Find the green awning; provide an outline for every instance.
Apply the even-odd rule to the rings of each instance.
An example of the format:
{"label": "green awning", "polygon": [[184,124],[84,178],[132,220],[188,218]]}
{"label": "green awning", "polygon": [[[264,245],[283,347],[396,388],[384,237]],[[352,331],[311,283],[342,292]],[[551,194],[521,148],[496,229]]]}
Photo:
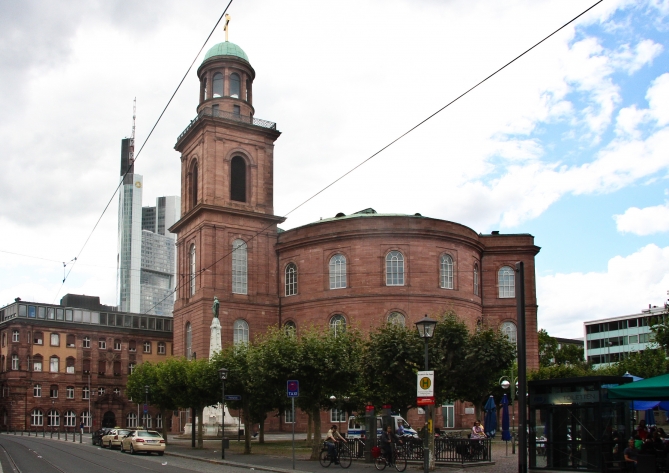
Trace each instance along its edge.
{"label": "green awning", "polygon": [[669,374],[654,377],[608,389],[608,398],[614,400],[649,400],[658,401],[669,400]]}

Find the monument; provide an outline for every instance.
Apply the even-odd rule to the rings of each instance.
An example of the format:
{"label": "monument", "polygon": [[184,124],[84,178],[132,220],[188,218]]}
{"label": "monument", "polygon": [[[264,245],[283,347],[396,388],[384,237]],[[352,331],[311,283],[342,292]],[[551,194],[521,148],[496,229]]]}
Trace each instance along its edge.
{"label": "monument", "polygon": [[[228,434],[236,434],[239,427],[239,418],[231,416],[226,406],[224,417],[221,407],[220,402],[218,405],[205,407],[203,414],[203,436],[220,436],[223,426]],[[219,309],[220,303],[215,295],[212,307],[213,316],[210,328],[210,340],[209,361],[218,352],[222,351],[221,331],[221,327],[219,319]],[[190,435],[191,431],[191,422],[184,425],[184,435]]]}

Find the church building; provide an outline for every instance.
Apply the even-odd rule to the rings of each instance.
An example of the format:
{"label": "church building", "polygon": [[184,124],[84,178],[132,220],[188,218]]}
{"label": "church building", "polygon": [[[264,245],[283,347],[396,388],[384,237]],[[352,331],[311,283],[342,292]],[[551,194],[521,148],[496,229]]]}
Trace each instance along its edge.
{"label": "church building", "polygon": [[[437,315],[450,308],[463,318],[472,330],[481,323],[502,329],[513,341],[516,337],[515,262],[525,262],[527,357],[530,369],[538,366],[534,257],[539,251],[531,234],[480,234],[464,225],[427,216],[377,213],[373,208],[325,219],[283,232],[278,226],[284,219],[273,212],[274,144],[281,134],[275,123],[254,117],[253,84],[256,73],[243,49],[227,40],[209,49],[197,72],[200,84],[197,114],[178,138],[175,147],[181,158],[181,219],[169,229],[177,235],[177,293],[174,308],[174,355],[191,358],[208,356],[213,297],[219,299],[222,346],[246,342],[272,325],[291,326],[298,332],[309,325],[338,331],[352,325],[366,332],[390,321],[410,327],[426,314]],[[466,407],[456,405],[455,423],[472,420],[464,415]]]}

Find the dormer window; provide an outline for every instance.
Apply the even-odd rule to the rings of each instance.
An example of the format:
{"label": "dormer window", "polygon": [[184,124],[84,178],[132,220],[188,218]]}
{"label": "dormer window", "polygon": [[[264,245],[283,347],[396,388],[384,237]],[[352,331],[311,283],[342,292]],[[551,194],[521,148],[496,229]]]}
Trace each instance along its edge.
{"label": "dormer window", "polygon": [[213,92],[213,98],[222,97],[223,95],[223,76],[220,72],[215,74],[214,73],[212,85],[213,85],[212,94]]}
{"label": "dormer window", "polygon": [[240,98],[240,78],[238,74],[234,73],[233,72],[230,76],[230,97],[235,98]]}

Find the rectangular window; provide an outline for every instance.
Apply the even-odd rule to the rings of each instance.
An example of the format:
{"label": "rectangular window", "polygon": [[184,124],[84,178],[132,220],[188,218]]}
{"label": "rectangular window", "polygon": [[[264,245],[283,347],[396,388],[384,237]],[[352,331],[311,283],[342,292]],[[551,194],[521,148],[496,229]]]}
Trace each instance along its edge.
{"label": "rectangular window", "polygon": [[66,398],[69,399],[74,399],[74,387],[70,386],[69,385],[66,389]]}
{"label": "rectangular window", "polygon": [[442,405],[442,413],[444,420],[444,428],[454,428],[455,424],[454,405],[450,404]]}
{"label": "rectangular window", "polygon": [[89,387],[85,386],[82,390],[82,399],[84,400],[88,400],[90,397],[90,391]]}
{"label": "rectangular window", "polygon": [[158,354],[162,354],[162,355],[166,354],[166,347],[165,342],[159,342],[158,345]]}
{"label": "rectangular window", "polygon": [[113,370],[114,376],[120,376],[121,374],[121,362],[119,361],[114,361],[113,364]]}
{"label": "rectangular window", "polygon": [[151,353],[152,343],[147,341],[148,342],[144,342],[143,347],[143,352],[146,353]]}
{"label": "rectangular window", "polygon": [[163,329],[163,320],[161,319],[157,319],[156,322],[156,330],[162,331]]}
{"label": "rectangular window", "polygon": [[122,349],[122,345],[120,340],[115,340],[114,343],[114,350],[120,350]]}
{"label": "rectangular window", "polygon": [[12,355],[12,356],[11,362],[12,370],[19,370],[19,359],[18,355]]}
{"label": "rectangular window", "polygon": [[148,329],[151,330],[155,330],[156,320],[153,318],[149,318],[148,321]]}
{"label": "rectangular window", "polygon": [[60,340],[59,334],[55,333],[51,333],[50,338],[50,342],[51,346],[59,346],[60,344],[59,340]]}
{"label": "rectangular window", "polygon": [[41,397],[41,385],[37,384],[33,386],[33,396],[36,397]]}
{"label": "rectangular window", "polygon": [[639,339],[638,335],[631,335],[633,336],[629,336],[629,343],[632,344],[638,343]]}
{"label": "rectangular window", "polygon": [[83,316],[83,311],[81,310],[75,309],[74,312],[74,316],[73,321],[76,322],[82,322]]}
{"label": "rectangular window", "polygon": [[34,306],[28,306],[28,317],[31,318],[35,318],[36,316],[36,307]]}
{"label": "rectangular window", "polygon": [[90,323],[91,321],[91,312],[89,311],[82,311],[82,322],[85,323]]}
{"label": "rectangular window", "polygon": [[12,342],[19,342],[20,338],[20,334],[19,330],[14,330],[12,334]]}
{"label": "rectangular window", "polygon": [[34,361],[33,364],[33,370],[36,372],[41,372],[42,370],[42,361]]}
{"label": "rectangular window", "polygon": [[66,372],[70,374],[74,374],[75,373],[75,369],[74,362],[75,364],[74,358],[67,358],[66,363]]}
{"label": "rectangular window", "polygon": [[52,385],[50,389],[50,397],[53,398],[58,398],[58,386],[56,385]]}
{"label": "rectangular window", "polygon": [[129,350],[131,352],[135,352],[136,350],[136,342],[133,340],[132,339],[129,343],[128,351]]}
{"label": "rectangular window", "polygon": [[105,374],[106,370],[106,361],[104,360],[99,360],[98,365],[98,374]]}
{"label": "rectangular window", "polygon": [[64,310],[62,309],[56,309],[56,320],[60,320],[60,321],[64,320]]}
{"label": "rectangular window", "polygon": [[105,313],[101,313],[100,316],[100,325],[107,325],[107,314]]}
{"label": "rectangular window", "polygon": [[346,420],[345,415],[346,417],[346,412],[335,408],[330,410],[330,422],[336,423],[341,422],[345,422]]}
{"label": "rectangular window", "polygon": [[288,409],[283,413],[285,414],[284,421],[286,423],[294,423],[294,421],[292,409]]}
{"label": "rectangular window", "polygon": [[75,335],[72,334],[68,334],[66,337],[66,346],[69,348],[75,348]]}
{"label": "rectangular window", "polygon": [[45,319],[46,317],[46,308],[44,307],[38,307],[37,317],[41,319]]}
{"label": "rectangular window", "polygon": [[239,105],[233,105],[233,114],[236,116],[240,116],[241,114],[241,109]]}
{"label": "rectangular window", "polygon": [[65,320],[68,321],[73,321],[73,310],[71,309],[66,309],[65,314]]}
{"label": "rectangular window", "polygon": [[50,372],[58,372],[59,370],[59,359],[56,357],[52,357],[50,360]]}
{"label": "rectangular window", "polygon": [[98,345],[99,347],[99,349],[106,349],[106,340],[104,339],[99,339]]}
{"label": "rectangular window", "polygon": [[33,344],[38,345],[42,345],[43,343],[43,334],[40,332],[34,332],[33,335]]}
{"label": "rectangular window", "polygon": [[26,317],[27,313],[27,310],[25,305],[19,305],[19,308],[18,313],[19,317]]}
{"label": "rectangular window", "polygon": [[87,337],[87,336],[83,338],[83,342],[82,344],[83,348],[90,348],[90,337]]}
{"label": "rectangular window", "polygon": [[105,393],[105,388],[103,387],[98,387],[98,396],[103,396]]}

